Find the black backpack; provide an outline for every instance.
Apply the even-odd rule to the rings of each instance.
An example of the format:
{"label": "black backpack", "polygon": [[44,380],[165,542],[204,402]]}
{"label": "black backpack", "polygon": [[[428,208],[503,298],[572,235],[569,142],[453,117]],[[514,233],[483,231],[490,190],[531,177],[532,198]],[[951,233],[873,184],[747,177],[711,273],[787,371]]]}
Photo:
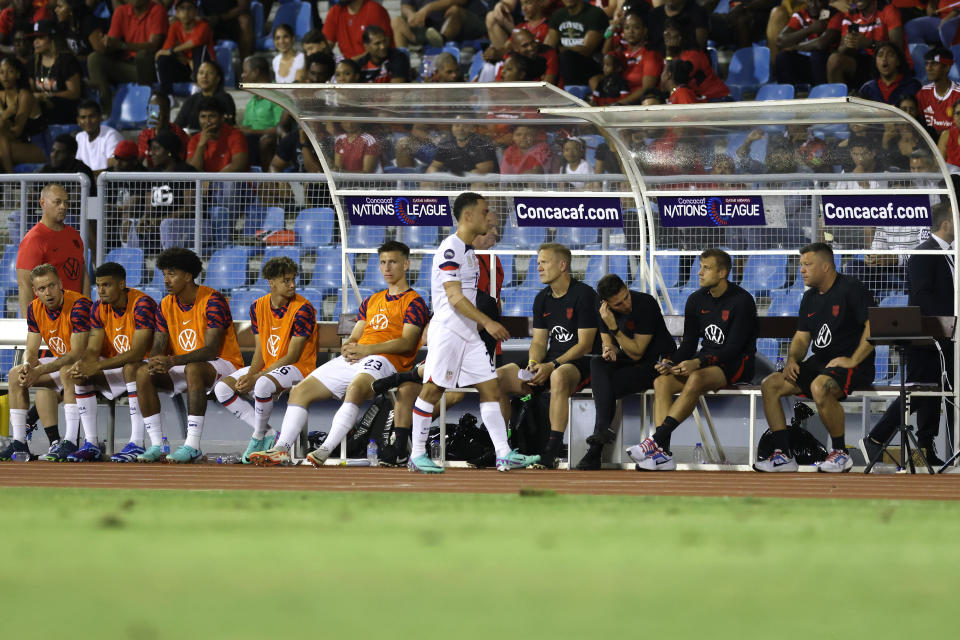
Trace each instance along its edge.
{"label": "black backpack", "polygon": [[[825,460],[828,453],[822,443],[803,427],[803,423],[813,415],[813,411],[805,404],[798,401],[794,406],[794,415],[787,429],[789,444],[796,462],[802,465],[811,465]],[[768,428],[761,436],[757,450],[758,460],[766,460],[774,451],[772,431]]]}
{"label": "black backpack", "polygon": [[385,444],[389,443],[393,427],[394,410],[393,403],[389,395],[385,394],[376,397],[346,438],[347,456],[351,458],[365,457],[368,443],[371,438],[376,442],[379,450],[383,450]]}
{"label": "black backpack", "polygon": [[514,397],[511,401],[511,418],[508,430],[510,445],[526,455],[538,455],[543,451],[549,438],[549,396],[547,392],[541,391],[534,391],[525,396]]}

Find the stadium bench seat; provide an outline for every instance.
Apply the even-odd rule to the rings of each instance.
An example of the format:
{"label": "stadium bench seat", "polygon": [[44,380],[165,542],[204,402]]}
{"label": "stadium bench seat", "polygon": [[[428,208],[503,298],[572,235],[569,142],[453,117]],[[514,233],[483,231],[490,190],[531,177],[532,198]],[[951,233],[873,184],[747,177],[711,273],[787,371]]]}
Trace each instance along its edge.
{"label": "stadium bench seat", "polygon": [[348,231],[349,245],[352,248],[376,248],[383,244],[385,237],[385,228],[381,226],[361,225],[352,225]]}
{"label": "stadium bench seat", "polygon": [[105,257],[105,262],[116,262],[123,266],[126,272],[126,282],[129,287],[139,287],[143,279],[144,263],[144,258],[143,251],[138,248],[132,248],[122,247],[111,250]]}
{"label": "stadium bench seat", "polygon": [[848,95],[848,87],[843,83],[826,83],[812,87],[808,95],[810,99],[822,98],[845,97]]}
{"label": "stadium bench seat", "polygon": [[[595,255],[590,257],[587,267],[585,271],[584,282],[588,284],[592,287],[595,287],[600,278],[609,273],[614,273],[620,276],[624,282],[629,282],[629,260],[627,255],[611,255],[607,256]],[[604,271],[603,264],[603,259],[605,256],[608,260],[608,268]]]}
{"label": "stadium bench seat", "polygon": [[19,288],[17,280],[16,269],[16,259],[19,247],[17,244],[9,244],[5,246],[3,254],[0,258],[0,288],[3,292],[3,296],[18,292]]}
{"label": "stadium bench seat", "polygon": [[545,227],[519,227],[511,223],[504,226],[503,237],[500,243],[503,246],[511,247],[522,250],[534,250],[546,241],[547,231]]}
{"label": "stadium bench seat", "polygon": [[[312,20],[309,3],[305,2],[291,1],[279,6],[274,16],[273,25],[286,24],[293,28],[295,39],[300,42],[304,34],[312,28]],[[258,37],[257,50],[265,51],[274,49],[272,27],[270,31]]]}
{"label": "stadium bench seat", "polygon": [[735,99],[739,100],[744,92],[754,92],[769,81],[770,65],[770,53],[768,48],[764,46],[753,45],[752,47],[743,48],[735,51],[731,59],[726,83]]}
{"label": "stadium bench seat", "polygon": [[568,93],[582,100],[587,100],[592,93],[591,88],[587,85],[569,85],[563,88]]}
{"label": "stadium bench seat", "polygon": [[118,130],[127,129],[141,129],[146,126],[147,116],[147,108],[151,92],[150,86],[128,83],[119,85],[113,100],[112,114],[109,125]]}
{"label": "stadium bench seat", "polygon": [[780,289],[786,284],[787,255],[750,255],[747,260],[744,270],[743,279],[739,285],[745,289],[754,293],[765,294],[771,290]]}
{"label": "stadium bench seat", "polygon": [[336,215],[333,209],[328,207],[310,208],[304,209],[298,214],[294,226],[298,244],[304,251],[315,251],[320,247],[325,247],[333,244],[334,231],[336,227]]}
{"label": "stadium bench seat", "polygon": [[770,292],[771,304],[767,311],[766,315],[771,316],[796,316],[799,311],[799,305],[802,292],[794,288],[775,290]]}
{"label": "stadium bench seat", "polygon": [[244,223],[244,235],[249,236],[255,235],[257,232],[268,231],[274,231],[283,229],[285,224],[284,219],[285,215],[283,207],[272,207],[252,206],[247,208]]}
{"label": "stadium bench seat", "polygon": [[240,288],[245,284],[247,268],[248,253],[245,248],[237,247],[230,247],[217,250],[211,258],[207,266],[205,282],[207,286],[223,291]]}
{"label": "stadium bench seat", "polygon": [[399,240],[411,248],[436,247],[439,243],[439,228],[435,226],[418,226],[416,225],[403,227],[399,236]]}
{"label": "stadium bench seat", "polygon": [[590,245],[599,243],[600,229],[596,228],[582,227],[562,227],[557,230],[554,241],[571,249],[583,249]]}
{"label": "stadium bench seat", "polygon": [[300,250],[295,247],[267,247],[264,252],[262,258],[261,266],[253,286],[258,287],[268,287],[269,283],[262,277],[262,266],[269,260],[276,257],[289,257],[295,264],[300,265]]}
{"label": "stadium bench seat", "polygon": [[758,90],[755,101],[781,100],[793,100],[795,93],[794,85],[789,84],[766,84]]}
{"label": "stadium bench seat", "polygon": [[269,293],[268,289],[260,287],[254,287],[252,288],[240,288],[232,290],[230,294],[230,303],[231,313],[235,321],[246,321],[249,317],[249,310],[252,303],[259,298]]}

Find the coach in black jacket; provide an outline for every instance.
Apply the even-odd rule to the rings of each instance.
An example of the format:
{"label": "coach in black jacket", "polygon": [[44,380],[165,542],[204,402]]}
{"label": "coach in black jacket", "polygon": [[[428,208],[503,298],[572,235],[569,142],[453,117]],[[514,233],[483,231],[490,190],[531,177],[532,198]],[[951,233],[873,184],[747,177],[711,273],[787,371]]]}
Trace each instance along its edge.
{"label": "coach in black jacket", "polygon": [[[946,255],[918,254],[912,256],[907,264],[907,276],[909,287],[909,305],[919,306],[923,316],[950,316],[954,314],[955,279],[953,257]],[[918,396],[911,400],[911,409],[918,413],[918,441],[931,465],[942,464],[934,448],[934,442],[939,430],[941,403],[940,397]],[[907,382],[940,384],[942,369],[937,348],[931,347],[907,347]],[[915,248],[922,250],[946,250],[952,248],[956,236],[950,207],[944,203],[934,207],[932,214],[932,235]],[[899,398],[893,401],[867,438],[861,440],[861,449],[868,458],[879,450],[900,423],[903,415]],[[953,383],[953,344],[948,338],[938,341],[943,353],[947,372],[952,387]],[[953,410],[947,412],[949,428],[953,428]]]}

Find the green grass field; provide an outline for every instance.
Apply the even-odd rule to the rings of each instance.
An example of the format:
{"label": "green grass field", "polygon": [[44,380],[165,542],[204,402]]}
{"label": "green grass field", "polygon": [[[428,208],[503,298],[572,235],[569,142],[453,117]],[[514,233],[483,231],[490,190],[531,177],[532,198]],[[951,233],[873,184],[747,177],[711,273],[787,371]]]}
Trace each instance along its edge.
{"label": "green grass field", "polygon": [[264,638],[290,635],[327,638],[600,637],[611,635],[705,638],[895,638],[939,631],[949,637],[956,629],[960,558],[960,503],[497,495],[268,493],[264,492],[1,489],[0,499],[6,555],[0,571],[0,606],[3,638]]}

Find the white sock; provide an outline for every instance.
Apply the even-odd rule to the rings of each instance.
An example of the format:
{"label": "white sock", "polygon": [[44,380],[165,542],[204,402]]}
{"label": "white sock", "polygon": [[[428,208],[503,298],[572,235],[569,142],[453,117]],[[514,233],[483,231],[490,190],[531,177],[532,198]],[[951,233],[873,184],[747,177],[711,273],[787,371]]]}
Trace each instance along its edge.
{"label": "white sock", "polygon": [[255,384],[254,391],[254,410],[255,414],[254,421],[254,431],[252,437],[257,440],[265,437],[269,429],[268,423],[271,416],[274,403],[273,396],[277,391],[276,384],[269,378],[265,376],[259,378]]}
{"label": "white sock", "polygon": [[76,398],[80,421],[83,428],[84,436],[85,440],[99,447],[97,418],[98,420],[98,409],[96,393],[93,386],[81,385],[75,385]]}
{"label": "white sock", "polygon": [[275,445],[276,448],[289,449],[296,440],[307,421],[308,413],[304,407],[292,404],[288,404],[282,424],[280,435]]}
{"label": "white sock", "polygon": [[200,444],[204,422],[204,416],[187,415],[187,436],[184,445],[199,450],[200,448]]}
{"label": "white sock", "polygon": [[426,453],[426,443],[428,438],[434,406],[418,397],[415,402],[413,409],[412,426],[412,447],[410,459],[416,458]]}
{"label": "white sock", "polygon": [[161,446],[163,435],[161,413],[158,413],[152,416],[142,417],[145,429],[150,438],[151,445],[156,446]]}
{"label": "white sock", "polygon": [[26,443],[26,417],[29,410],[14,409],[10,409],[9,415],[11,431],[11,434],[14,439],[22,443]]}
{"label": "white sock", "polygon": [[69,440],[76,443],[79,435],[80,421],[79,410],[76,404],[64,404],[65,423],[66,422],[64,439]]}
{"label": "white sock", "polygon": [[493,443],[498,458],[505,458],[511,451],[508,441],[506,427],[500,407],[499,403],[495,402],[481,402],[479,405],[481,415],[481,419]]}
{"label": "white sock", "polygon": [[344,402],[335,414],[332,420],[330,432],[323,444],[324,447],[331,451],[339,444],[354,425],[359,414],[359,406],[353,403]]}
{"label": "white sock", "polygon": [[136,382],[127,382],[126,387],[128,394],[131,428],[130,442],[140,446],[144,444],[144,420],[140,412],[137,391],[137,386]]}
{"label": "white sock", "polygon": [[234,393],[232,398],[223,403],[223,406],[232,413],[234,417],[245,423],[252,428],[254,427],[255,414],[252,406],[238,394]]}

